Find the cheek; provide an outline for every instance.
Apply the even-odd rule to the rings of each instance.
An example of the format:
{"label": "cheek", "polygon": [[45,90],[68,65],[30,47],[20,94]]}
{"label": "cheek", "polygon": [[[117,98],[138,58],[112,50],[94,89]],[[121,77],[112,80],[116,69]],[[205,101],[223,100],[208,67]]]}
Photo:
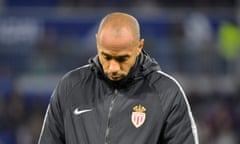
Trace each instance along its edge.
{"label": "cheek", "polygon": [[136,61],[136,57],[131,57],[133,58],[129,59],[129,65],[133,66],[134,65]]}
{"label": "cheek", "polygon": [[102,67],[105,72],[106,70],[109,66],[108,62],[107,61],[103,59],[101,62]]}
{"label": "cheek", "polygon": [[130,59],[125,63],[124,62],[123,67],[124,71],[128,72],[132,67],[135,63],[135,60],[134,59]]}
{"label": "cheek", "polygon": [[130,70],[131,69],[131,65],[130,64],[126,64],[123,69],[123,72],[127,74]]}

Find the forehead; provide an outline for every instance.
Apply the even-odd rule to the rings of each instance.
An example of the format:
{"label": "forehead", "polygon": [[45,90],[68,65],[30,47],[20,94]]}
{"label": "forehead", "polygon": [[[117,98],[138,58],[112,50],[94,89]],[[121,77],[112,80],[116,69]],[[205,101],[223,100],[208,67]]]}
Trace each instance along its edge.
{"label": "forehead", "polygon": [[119,54],[119,55],[127,53],[134,51],[135,48],[134,45],[137,42],[133,40],[135,39],[134,38],[131,31],[126,28],[123,28],[119,30],[112,30],[111,28],[107,28],[103,30],[102,30],[100,34],[99,35],[99,40],[100,50],[104,51],[105,53],[109,53],[117,55]]}

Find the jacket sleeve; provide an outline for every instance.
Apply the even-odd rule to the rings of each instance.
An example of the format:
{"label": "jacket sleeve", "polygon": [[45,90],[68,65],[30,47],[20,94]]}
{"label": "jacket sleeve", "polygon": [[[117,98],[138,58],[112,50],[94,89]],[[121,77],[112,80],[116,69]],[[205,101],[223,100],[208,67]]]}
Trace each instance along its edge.
{"label": "jacket sleeve", "polygon": [[65,144],[64,133],[63,114],[61,102],[60,98],[62,98],[61,96],[64,90],[60,81],[56,88],[55,89],[51,97],[44,120],[41,133],[39,139],[38,144]]}
{"label": "jacket sleeve", "polygon": [[170,108],[165,125],[164,136],[164,144],[199,144],[198,139],[196,126],[194,121],[190,107],[190,106],[184,93],[181,87],[179,88],[175,94],[175,96],[171,105]]}

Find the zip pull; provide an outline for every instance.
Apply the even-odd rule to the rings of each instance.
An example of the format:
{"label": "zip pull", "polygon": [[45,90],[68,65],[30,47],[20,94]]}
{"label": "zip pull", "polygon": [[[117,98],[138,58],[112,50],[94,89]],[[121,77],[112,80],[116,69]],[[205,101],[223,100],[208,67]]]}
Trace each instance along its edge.
{"label": "zip pull", "polygon": [[117,89],[114,89],[114,94],[117,95],[118,91]]}

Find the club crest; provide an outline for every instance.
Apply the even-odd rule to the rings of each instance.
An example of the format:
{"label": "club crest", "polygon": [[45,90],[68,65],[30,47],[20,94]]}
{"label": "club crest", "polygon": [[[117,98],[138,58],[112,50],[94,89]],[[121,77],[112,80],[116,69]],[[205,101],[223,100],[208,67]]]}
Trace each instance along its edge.
{"label": "club crest", "polygon": [[138,105],[133,107],[133,111],[131,116],[131,120],[133,124],[136,128],[138,128],[144,124],[146,117],[146,109],[145,107],[141,105]]}

